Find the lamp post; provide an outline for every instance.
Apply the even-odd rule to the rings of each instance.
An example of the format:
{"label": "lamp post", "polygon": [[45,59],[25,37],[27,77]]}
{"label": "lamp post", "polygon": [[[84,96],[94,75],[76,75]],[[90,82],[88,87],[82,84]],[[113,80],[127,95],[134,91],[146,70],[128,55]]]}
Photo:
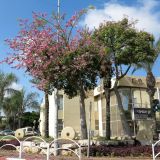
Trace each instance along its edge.
{"label": "lamp post", "polygon": [[[58,139],[58,105],[57,107],[58,95],[57,97],[58,92],[56,88],[54,90],[54,95],[55,107],[54,105],[55,109],[55,113],[54,114],[55,118],[55,122],[54,127],[55,125],[54,132],[54,141],[55,139],[54,146],[55,150],[54,151],[54,156],[57,156],[58,154],[58,149],[57,151],[58,146],[58,142],[55,140]],[[60,25],[60,0],[58,0],[57,3],[57,13],[58,25]],[[59,31],[57,27],[57,44],[59,41]]]}
{"label": "lamp post", "polygon": [[89,159],[90,155],[90,146],[91,132],[91,114],[92,106],[92,102],[90,102],[89,111],[89,118],[88,131],[88,143],[87,156]]}

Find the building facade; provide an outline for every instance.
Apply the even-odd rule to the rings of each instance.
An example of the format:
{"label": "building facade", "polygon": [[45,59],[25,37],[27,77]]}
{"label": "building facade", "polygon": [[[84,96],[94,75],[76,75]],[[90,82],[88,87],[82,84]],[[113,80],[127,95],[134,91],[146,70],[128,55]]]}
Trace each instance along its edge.
{"label": "building facade", "polygon": [[[139,122],[141,126],[145,126],[145,121],[133,121],[132,116],[132,112],[133,108],[150,108],[150,103],[148,94],[146,91],[146,82],[145,77],[126,76],[119,81],[118,88],[122,101],[124,110],[130,127],[133,135],[137,134],[137,128],[140,128]],[[106,119],[106,111],[105,107],[106,102],[102,84],[94,89],[94,91],[89,91],[85,103],[87,127],[89,123],[89,109],[90,103],[92,104],[91,113],[91,132],[92,136],[100,136],[105,137]],[[80,134],[80,111],[79,96],[69,99],[62,91],[58,91],[57,97],[58,115],[58,132],[60,136],[62,130],[68,127],[72,127],[78,137]],[[111,120],[110,125],[111,123],[111,137],[120,137],[124,136],[124,132],[121,120],[116,96],[113,90],[111,88],[110,103],[110,108],[111,112],[110,116]],[[49,119],[49,132],[50,136],[53,136],[53,132],[54,128],[53,127],[54,116],[55,109],[54,111],[55,97],[54,93],[50,96]],[[42,133],[44,126],[44,111],[45,109],[43,104],[41,109],[40,118],[41,120],[40,125],[40,129]],[[159,99],[160,78],[156,78],[156,88],[155,99]],[[155,113],[157,114],[157,121],[159,121],[159,113]],[[112,85],[114,85],[114,77],[112,80]]]}

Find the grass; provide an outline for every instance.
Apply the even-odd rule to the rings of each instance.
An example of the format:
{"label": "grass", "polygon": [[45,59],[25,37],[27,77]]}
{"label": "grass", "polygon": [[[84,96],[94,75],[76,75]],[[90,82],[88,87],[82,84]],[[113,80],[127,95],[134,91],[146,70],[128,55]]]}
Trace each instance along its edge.
{"label": "grass", "polygon": [[[6,137],[2,140],[7,140],[5,139],[10,140],[15,139],[15,138],[11,136],[8,136]],[[5,136],[0,136],[0,141],[3,137]]]}
{"label": "grass", "polygon": [[[15,139],[15,138],[11,136],[7,136],[7,137],[0,135],[0,141],[3,137],[6,137],[2,140],[10,140]],[[54,139],[50,137],[49,138],[45,138],[38,136],[35,137],[39,137],[43,139],[47,142],[49,143],[53,141]],[[38,138],[30,138],[32,139],[28,139],[33,141],[36,142],[41,142],[43,141]],[[24,138],[18,140],[20,140],[21,141],[27,139],[25,138],[33,137],[31,136],[27,136],[29,137],[25,136]]]}

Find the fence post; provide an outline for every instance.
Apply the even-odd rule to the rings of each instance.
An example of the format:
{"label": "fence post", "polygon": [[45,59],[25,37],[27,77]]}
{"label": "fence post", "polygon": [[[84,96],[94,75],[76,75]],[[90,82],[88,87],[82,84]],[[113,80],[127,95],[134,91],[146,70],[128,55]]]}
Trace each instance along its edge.
{"label": "fence post", "polygon": [[19,155],[20,160],[22,157],[22,149],[23,145],[22,147],[23,143],[23,142],[20,141],[20,144]]}
{"label": "fence post", "polygon": [[47,160],[49,160],[50,150],[49,143],[47,143]]}
{"label": "fence post", "polygon": [[81,160],[81,145],[79,148],[79,160]]}
{"label": "fence post", "polygon": [[152,150],[153,160],[155,160],[155,153],[154,148],[154,144],[152,144]]}
{"label": "fence post", "polygon": [[92,106],[92,102],[90,102],[89,111],[89,119],[88,132],[88,142],[87,155],[88,159],[90,156],[90,146],[91,132],[91,114]]}

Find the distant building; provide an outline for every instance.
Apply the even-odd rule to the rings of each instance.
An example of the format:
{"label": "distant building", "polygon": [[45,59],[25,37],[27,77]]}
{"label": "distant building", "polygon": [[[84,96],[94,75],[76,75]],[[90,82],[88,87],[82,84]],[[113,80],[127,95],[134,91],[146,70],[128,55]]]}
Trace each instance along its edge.
{"label": "distant building", "polygon": [[[118,85],[118,89],[120,93],[124,109],[128,118],[128,121],[132,131],[133,135],[137,134],[137,128],[140,128],[140,126],[145,126],[145,120],[140,121],[140,125],[138,120],[133,122],[131,112],[133,108],[150,108],[150,103],[148,94],[146,91],[146,84],[145,77],[126,76],[122,79],[121,79]],[[89,108],[90,102],[92,102],[91,119],[91,130],[92,136],[105,136],[106,117],[105,100],[104,93],[102,84],[94,89],[95,90],[88,93],[88,97],[85,101],[86,109],[86,115],[87,127],[89,120],[88,114],[89,116]],[[58,131],[60,136],[62,130],[66,127],[72,127],[79,136],[80,133],[80,113],[79,100],[79,96],[75,97],[76,98],[69,99],[62,91],[58,91]],[[111,119],[111,137],[123,137],[124,133],[119,112],[116,96],[113,90],[111,89],[110,101]],[[53,109],[51,106],[49,109],[49,133],[52,137],[53,113]],[[40,131],[44,130],[44,103],[41,108],[40,119]],[[156,78],[156,89],[155,98],[159,99],[160,90],[160,78]],[[159,113],[157,113],[157,122],[159,122]],[[114,83],[114,79],[112,79],[112,86]],[[52,99],[53,94],[50,98],[52,102]],[[51,104],[54,102],[50,103]]]}

